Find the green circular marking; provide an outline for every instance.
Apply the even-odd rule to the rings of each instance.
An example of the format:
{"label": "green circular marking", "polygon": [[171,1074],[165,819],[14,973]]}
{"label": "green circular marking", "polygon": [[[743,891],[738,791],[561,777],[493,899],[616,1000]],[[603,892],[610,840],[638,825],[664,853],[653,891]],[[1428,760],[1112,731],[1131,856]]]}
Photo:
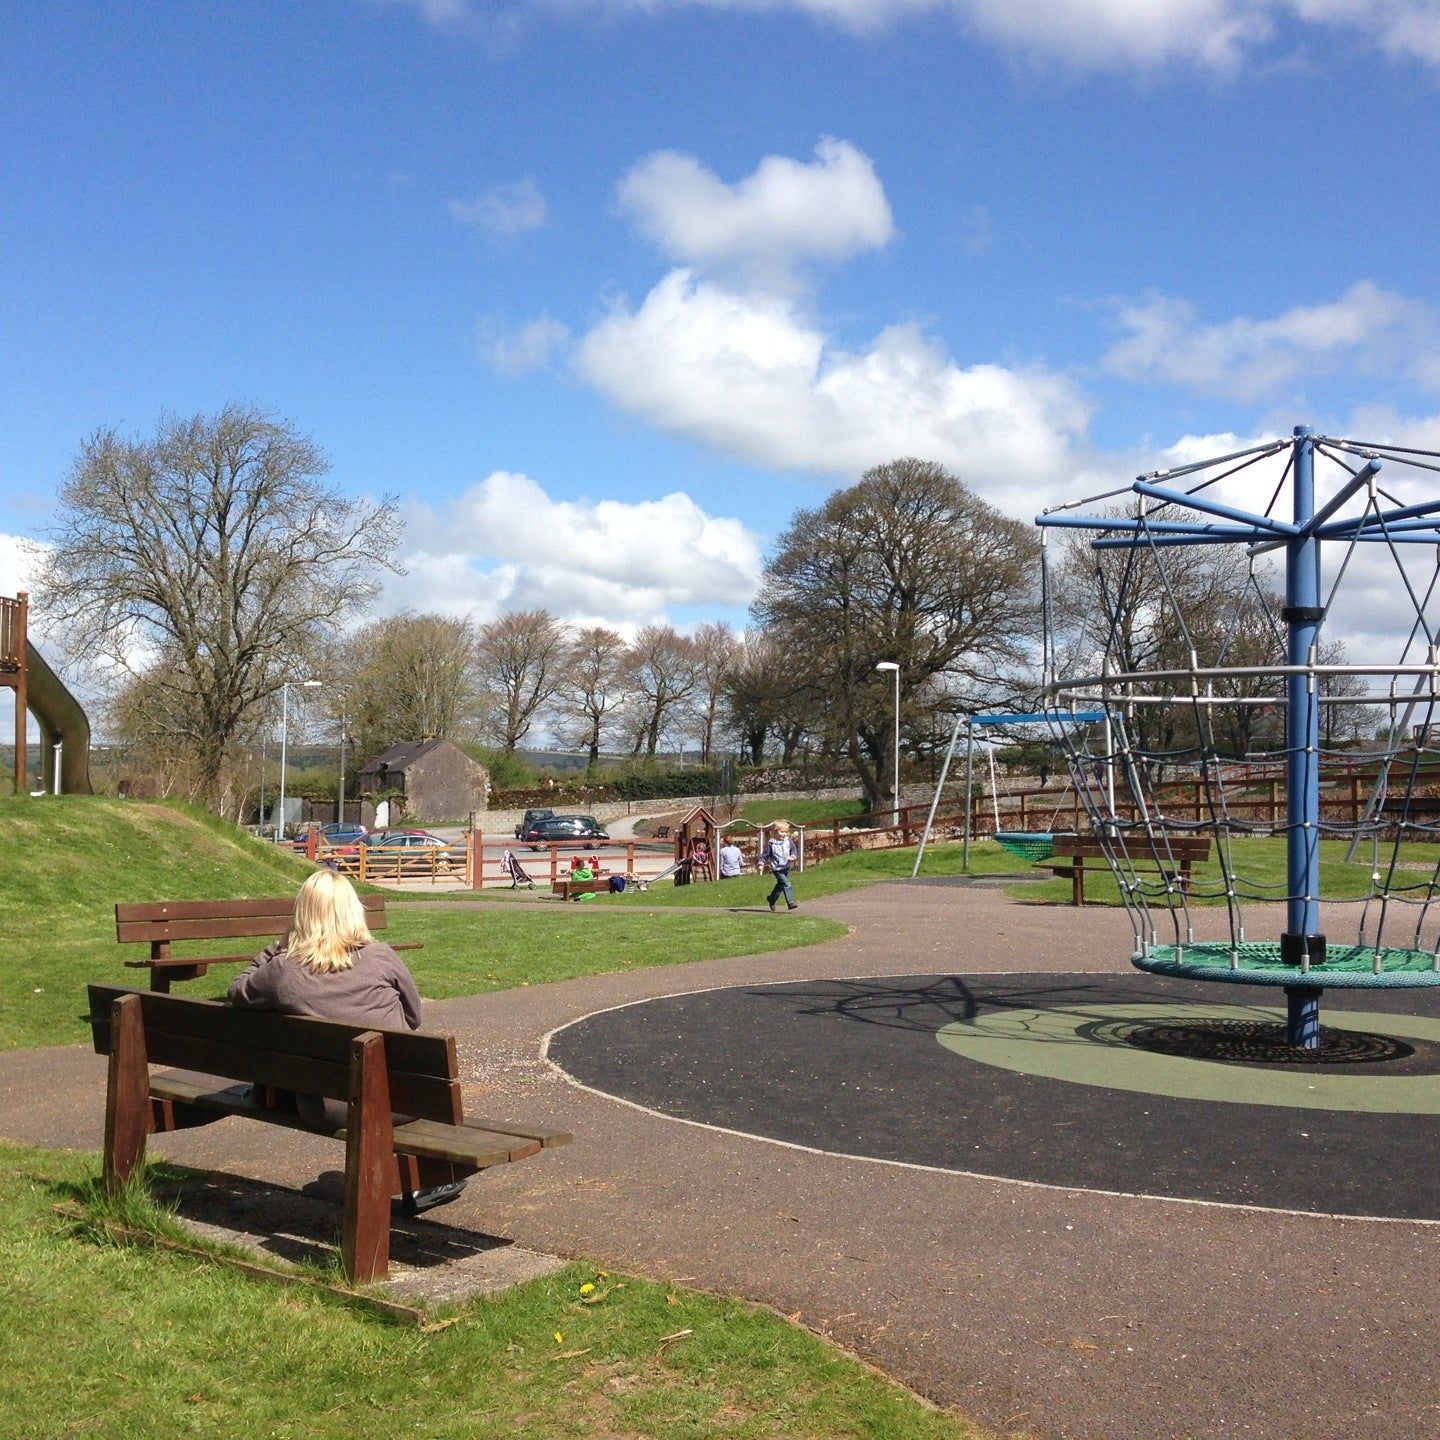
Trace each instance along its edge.
{"label": "green circular marking", "polygon": [[[1256,1007],[1192,1004],[1183,1006],[1083,1004],[1050,1008],[992,1011],[944,1027],[936,1036],[944,1047],[964,1058],[1025,1074],[1067,1082],[1174,1098],[1369,1113],[1440,1115],[1440,1075],[1387,1076],[1283,1071],[1272,1068],[1157,1054],[1120,1041],[1079,1033],[1080,1027],[1108,1021],[1178,1022],[1188,1020],[1284,1020],[1284,1011]],[[1440,1019],[1330,1009],[1323,1020],[1330,1027],[1440,1043]]]}

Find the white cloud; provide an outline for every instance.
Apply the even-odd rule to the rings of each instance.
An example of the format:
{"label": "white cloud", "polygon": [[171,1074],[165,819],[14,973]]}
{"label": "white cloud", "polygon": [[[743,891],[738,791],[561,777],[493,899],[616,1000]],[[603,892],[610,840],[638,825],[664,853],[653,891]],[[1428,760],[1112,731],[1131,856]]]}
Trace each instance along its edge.
{"label": "white cloud", "polygon": [[556,500],[525,474],[497,471],[438,512],[423,504],[407,506],[408,527],[403,562],[409,574],[386,585],[387,604],[470,615],[485,621],[504,611],[542,606],[570,622],[608,624],[627,630],[664,618],[670,605],[745,606],[753,594],[763,565],[759,542],[740,520],[709,515],[682,492],[639,502]]}
{"label": "white cloud", "polygon": [[1216,323],[1202,323],[1192,304],[1162,295],[1121,305],[1118,324],[1129,334],[1106,354],[1105,365],[1114,373],[1132,379],[1168,381],[1244,400],[1258,400],[1305,376],[1325,372],[1340,363],[1378,375],[1405,374],[1424,385],[1440,382],[1440,353],[1435,312],[1426,304],[1361,280],[1333,302],[1295,307],[1267,320],[1240,316]]}
{"label": "white cloud", "polygon": [[635,310],[620,305],[580,341],[575,358],[580,375],[619,406],[665,429],[694,436],[736,456],[773,467],[808,469],[854,477],[867,467],[906,454],[943,462],[995,504],[1028,490],[1064,477],[1070,445],[1087,427],[1090,408],[1071,381],[1053,371],[984,364],[961,368],[914,325],[889,326],[862,351],[845,350],[801,318],[793,304],[782,297],[737,293],[700,281],[685,270],[671,271]]}
{"label": "white cloud", "polygon": [[517,182],[494,186],[476,199],[466,201],[452,200],[447,203],[450,213],[459,222],[476,226],[494,235],[508,238],[543,225],[548,217],[548,206],[534,179],[527,177]]}
{"label": "white cloud", "polygon": [[616,187],[619,205],[668,258],[772,285],[790,284],[797,265],[810,260],[839,261],[886,244],[894,234],[893,218],[885,194],[868,157],[847,142],[826,137],[816,146],[814,162],[805,163],[780,155],[765,156],[752,174],[730,186],[692,156],[670,151],[659,151],[638,162]]}
{"label": "white cloud", "polygon": [[35,542],[26,537],[0,533],[0,596],[14,597],[19,590],[32,590],[37,567],[37,558],[34,552]]}
{"label": "white cloud", "polygon": [[[976,36],[1014,54],[1079,69],[1153,69],[1170,64],[1226,73],[1275,49],[1290,38],[1281,25],[1308,27],[1326,49],[1358,38],[1393,58],[1440,65],[1440,4],[1435,0],[528,0],[531,8],[542,13],[611,13],[653,16],[700,8],[748,14],[800,13],[864,37],[918,17],[945,14]],[[414,7],[428,22],[451,30],[488,12],[478,0],[397,0]]]}
{"label": "white cloud", "polygon": [[544,368],[569,344],[570,328],[547,312],[510,332],[497,332],[490,321],[483,321],[479,327],[482,352],[494,369],[503,374],[517,375]]}

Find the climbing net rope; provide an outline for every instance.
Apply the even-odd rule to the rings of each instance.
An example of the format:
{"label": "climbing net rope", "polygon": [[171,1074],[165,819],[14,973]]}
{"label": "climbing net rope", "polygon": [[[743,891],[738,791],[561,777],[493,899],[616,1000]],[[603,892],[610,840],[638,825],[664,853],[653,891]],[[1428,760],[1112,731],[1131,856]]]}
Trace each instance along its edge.
{"label": "climbing net rope", "polygon": [[[1135,962],[1149,970],[1246,983],[1321,986],[1440,984],[1440,503],[1435,482],[1440,453],[1313,434],[1301,426],[1293,437],[1141,476],[1130,486],[1057,507],[1042,514],[1046,709],[1085,814],[1108,862],[1135,930]],[[1077,710],[1104,710],[1105,726],[1073,724]],[[1354,923],[1330,925],[1337,907]]]}

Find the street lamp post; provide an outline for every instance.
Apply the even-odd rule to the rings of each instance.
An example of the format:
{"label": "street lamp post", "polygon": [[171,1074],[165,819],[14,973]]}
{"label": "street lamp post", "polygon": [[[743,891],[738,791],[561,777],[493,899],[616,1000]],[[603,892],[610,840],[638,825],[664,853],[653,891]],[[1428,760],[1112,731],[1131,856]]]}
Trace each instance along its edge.
{"label": "street lamp post", "polygon": [[893,755],[893,801],[892,824],[897,827],[900,823],[900,666],[897,662],[878,662],[874,668],[878,671],[894,672],[894,732]]}
{"label": "street lamp post", "polygon": [[301,688],[319,688],[321,684],[320,680],[311,678],[300,682],[287,681],[282,683],[282,715],[279,795],[279,823],[276,830],[276,839],[283,839],[286,813],[286,793],[288,737],[288,689],[297,684]]}
{"label": "street lamp post", "polygon": [[342,706],[340,715],[339,746],[339,781],[337,793],[337,802],[336,819],[337,823],[343,823],[345,819],[344,809],[345,799],[345,769],[346,717]]}

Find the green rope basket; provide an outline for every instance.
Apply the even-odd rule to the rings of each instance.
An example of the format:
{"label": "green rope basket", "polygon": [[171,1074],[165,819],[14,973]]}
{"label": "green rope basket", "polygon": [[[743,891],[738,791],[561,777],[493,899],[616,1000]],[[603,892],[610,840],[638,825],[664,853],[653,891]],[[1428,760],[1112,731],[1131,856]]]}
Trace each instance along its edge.
{"label": "green rope basket", "polygon": [[993,837],[1003,848],[1020,858],[1033,861],[1048,860],[1053,855],[1054,835],[1047,832],[1005,832],[997,831]]}

